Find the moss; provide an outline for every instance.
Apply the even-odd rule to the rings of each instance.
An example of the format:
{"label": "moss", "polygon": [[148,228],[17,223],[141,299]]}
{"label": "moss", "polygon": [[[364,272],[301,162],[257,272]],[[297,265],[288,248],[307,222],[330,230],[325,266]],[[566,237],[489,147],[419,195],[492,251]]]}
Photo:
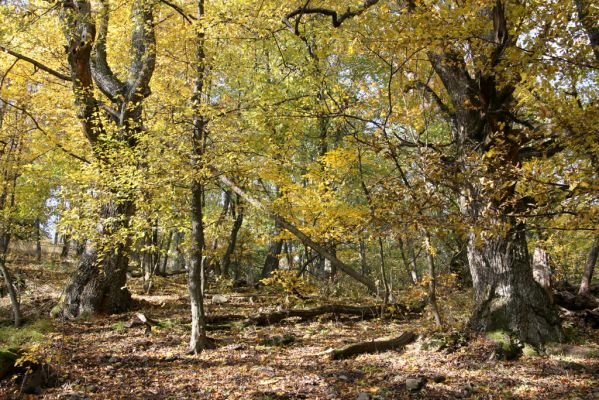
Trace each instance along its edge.
{"label": "moss", "polygon": [[112,324],[112,329],[117,332],[120,332],[124,330],[125,328],[125,323],[122,321],[118,321]]}
{"label": "moss", "polygon": [[515,360],[522,356],[524,345],[509,332],[501,330],[487,332],[487,338],[496,343],[497,347],[495,351],[495,358],[503,360]]}
{"label": "moss", "polygon": [[41,318],[20,327],[8,326],[0,327],[0,346],[13,347],[22,347],[29,344],[43,342],[49,332],[53,331],[53,325],[51,320],[43,318]]}
{"label": "moss", "polygon": [[539,351],[538,351],[532,346],[528,344],[525,344],[522,350],[523,351],[523,355],[527,357],[532,357],[539,356]]}

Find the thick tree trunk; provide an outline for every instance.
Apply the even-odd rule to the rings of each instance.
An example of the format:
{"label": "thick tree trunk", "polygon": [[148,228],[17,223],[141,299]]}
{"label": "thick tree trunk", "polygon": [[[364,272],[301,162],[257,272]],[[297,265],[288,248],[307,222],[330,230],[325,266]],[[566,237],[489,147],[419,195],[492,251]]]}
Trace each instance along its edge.
{"label": "thick tree trunk", "polygon": [[588,294],[593,275],[595,266],[599,255],[599,236],[595,238],[586,263],[579,291],[579,294]]}
{"label": "thick tree trunk", "polygon": [[474,294],[476,306],[469,323],[470,328],[481,331],[508,330],[518,335],[521,340],[539,347],[549,341],[560,341],[563,337],[560,320],[545,290],[534,280],[529,258],[524,226],[512,220],[513,224],[505,234],[497,233],[493,237],[481,238],[470,234],[468,246],[468,256],[470,269],[473,280]]}
{"label": "thick tree trunk", "polygon": [[103,207],[101,220],[108,221],[109,226],[100,226],[100,242],[104,240],[109,243],[98,243],[90,248],[81,256],[78,266],[65,291],[64,298],[64,314],[69,317],[74,317],[84,313],[116,313],[126,311],[131,306],[131,296],[126,286],[127,272],[129,261],[128,251],[131,243],[121,243],[115,244],[110,241],[110,235],[118,229],[127,229],[130,219],[134,212],[134,205],[128,200],[116,206],[113,204]]}

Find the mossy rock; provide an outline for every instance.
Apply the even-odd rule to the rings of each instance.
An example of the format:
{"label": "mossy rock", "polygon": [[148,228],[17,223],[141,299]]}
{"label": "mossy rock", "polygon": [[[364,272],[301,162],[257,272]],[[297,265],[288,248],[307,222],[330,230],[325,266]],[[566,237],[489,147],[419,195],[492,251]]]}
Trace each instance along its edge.
{"label": "mossy rock", "polygon": [[500,360],[510,361],[519,359],[523,354],[524,344],[509,332],[503,331],[495,331],[487,333],[487,338],[497,345],[493,354],[493,358]]}
{"label": "mossy rock", "polygon": [[4,379],[12,373],[15,369],[14,365],[16,361],[20,355],[20,350],[16,348],[7,348],[5,349],[0,349],[0,380]]}
{"label": "mossy rock", "polygon": [[281,336],[275,336],[271,338],[264,339],[261,343],[261,345],[266,346],[283,346],[288,345],[292,343],[296,340],[295,336],[288,334],[287,335]]}

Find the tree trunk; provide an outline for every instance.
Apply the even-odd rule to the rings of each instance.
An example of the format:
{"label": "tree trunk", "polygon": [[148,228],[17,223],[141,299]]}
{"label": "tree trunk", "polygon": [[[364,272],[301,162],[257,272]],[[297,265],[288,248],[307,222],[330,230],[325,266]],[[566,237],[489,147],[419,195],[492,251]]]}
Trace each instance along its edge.
{"label": "tree trunk", "polygon": [[[279,239],[275,240],[271,240],[268,247],[268,251],[262,270],[261,274],[261,278],[267,278],[271,275],[274,270],[278,269],[279,263],[279,256],[281,253],[283,245],[283,240]],[[280,233],[280,229],[279,225],[275,221],[275,230],[272,236],[278,236]]]}
{"label": "tree trunk", "polygon": [[62,247],[60,256],[61,260],[66,260],[69,254],[70,246],[70,235],[64,235],[62,238],[63,242],[63,246]]}
{"label": "tree trunk", "polygon": [[538,284],[542,287],[549,293],[551,292],[552,284],[551,272],[550,265],[549,257],[545,248],[538,246],[534,248],[532,260],[533,277]]}
{"label": "tree trunk", "polygon": [[0,238],[0,272],[3,276],[13,311],[14,324],[17,328],[21,325],[22,319],[19,300],[17,294],[12,278],[6,265],[6,257],[10,240],[10,236],[7,234],[3,234]]}
{"label": "tree trunk", "polygon": [[586,263],[579,291],[579,294],[588,294],[593,275],[595,266],[599,255],[599,236],[595,238]]}
{"label": "tree trunk", "polygon": [[436,298],[436,273],[433,253],[431,239],[429,231],[424,231],[425,239],[425,243],[427,254],[427,260],[429,276],[429,289],[428,298],[431,309],[435,322],[438,327],[443,325],[438,306]]}
{"label": "tree trunk", "polygon": [[398,240],[399,247],[402,260],[403,263],[407,273],[410,279],[414,285],[418,285],[418,277],[416,269],[412,267],[412,265],[408,259],[406,255],[403,239],[400,237]]}
{"label": "tree trunk", "polygon": [[198,354],[208,346],[208,340],[206,334],[206,329],[205,314],[202,288],[204,284],[204,278],[202,256],[204,242],[202,197],[203,187],[195,178],[192,184],[192,223],[190,261],[190,265],[188,273],[188,288],[190,295],[190,300],[192,320],[191,325],[191,334],[189,346],[189,352],[193,354]]}
{"label": "tree trunk", "polygon": [[236,204],[237,204],[237,215],[233,224],[230,235],[227,248],[220,263],[221,269],[223,276],[228,277],[229,273],[229,268],[231,260],[231,257],[235,249],[238,233],[243,223],[244,214],[243,212],[243,208],[239,206],[240,202],[239,198]]}
{"label": "tree trunk", "polygon": [[[79,260],[78,267],[65,290],[64,305],[64,314],[69,317],[74,317],[84,313],[116,313],[126,311],[131,306],[131,295],[126,286],[127,272],[129,261],[128,250],[130,246],[129,242],[114,244],[109,241],[102,248],[99,242],[97,247],[86,250]],[[134,205],[129,200],[117,205],[111,204],[102,208],[102,221],[108,221],[108,225],[101,225],[99,235],[104,239],[108,239],[113,232],[120,229],[127,229],[130,219],[134,212]]]}
{"label": "tree trunk", "polygon": [[[118,174],[124,159],[112,159],[115,149],[121,146],[129,150],[137,150],[140,136],[143,131],[143,101],[151,92],[149,84],[155,68],[156,56],[155,24],[153,20],[154,4],[148,0],[134,0],[131,7],[131,32],[130,63],[126,81],[121,81],[121,77],[114,74],[109,65],[107,54],[107,40],[110,14],[107,2],[94,3],[100,10],[94,10],[90,0],[60,0],[57,5],[66,43],[65,47],[77,112],[77,116],[99,166],[98,174]],[[117,312],[126,310],[131,304],[130,294],[125,285],[131,239],[127,232],[125,239],[115,243],[113,234],[122,229],[127,231],[134,209],[135,192],[126,191],[120,186],[100,188],[116,196],[118,200],[102,206],[98,238],[81,257],[78,267],[64,293],[64,314],[73,316],[83,312]],[[104,123],[110,119],[119,132],[113,138],[119,142],[115,145],[107,133]],[[105,95],[109,104],[98,101],[96,88]],[[133,165],[143,164],[142,156]]]}
{"label": "tree trunk", "polygon": [[36,241],[36,260],[39,264],[41,262],[42,258],[41,236],[41,223],[39,219],[39,218],[35,220],[35,224],[36,234],[35,233]]}
{"label": "tree trunk", "polygon": [[513,332],[523,341],[538,346],[550,341],[560,341],[563,337],[559,317],[551,303],[547,292],[534,280],[530,264],[524,226],[511,220],[513,224],[504,235],[499,233],[492,237],[482,238],[470,235],[468,245],[468,256],[470,269],[473,280],[474,294],[476,306],[469,323],[470,328],[481,331],[506,330]]}
{"label": "tree trunk", "polygon": [[361,274],[365,276],[369,276],[369,269],[366,252],[366,247],[364,239],[361,237],[359,241],[359,252],[360,256]]}

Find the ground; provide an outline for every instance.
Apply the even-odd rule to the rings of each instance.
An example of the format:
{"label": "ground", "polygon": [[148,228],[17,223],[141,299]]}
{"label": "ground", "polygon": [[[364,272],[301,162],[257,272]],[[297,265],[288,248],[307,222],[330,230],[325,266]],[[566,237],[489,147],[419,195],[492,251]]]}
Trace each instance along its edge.
{"label": "ground", "polygon": [[[596,331],[570,328],[572,344],[553,348],[552,355],[527,355],[517,361],[497,361],[492,359],[493,344],[484,337],[473,338],[465,346],[450,352],[425,350],[422,345],[427,339],[422,338],[402,351],[359,356],[345,361],[330,361],[328,351],[356,341],[396,335],[407,330],[430,336],[433,328],[426,313],[421,318],[402,321],[339,319],[328,316],[308,322],[291,321],[268,327],[234,325],[224,329],[210,330],[210,336],[216,339],[219,348],[194,356],[185,354],[188,337],[189,315],[184,276],[157,280],[154,295],[140,296],[140,282],[132,280],[130,284],[138,304],[138,310],[118,315],[94,317],[86,316],[72,321],[52,320],[46,317],[59,296],[68,272],[58,267],[23,264],[19,268],[28,283],[23,296],[25,314],[29,316],[28,334],[7,338],[16,332],[5,323],[1,326],[0,347],[10,345],[9,341],[40,342],[44,358],[50,358],[61,379],[57,387],[43,389],[41,399],[284,399],[453,399],[457,398],[480,399],[599,399],[599,348]],[[252,314],[284,304],[285,298],[269,292],[227,293],[228,303],[216,305],[207,300],[210,315]],[[0,383],[0,398],[17,398],[20,387],[8,379]],[[405,388],[405,379],[425,376],[429,380],[421,391],[410,393]],[[129,326],[136,318],[136,313],[142,313],[158,322],[148,334],[144,326]],[[10,318],[7,298],[0,299],[0,321]],[[292,335],[295,340],[288,345],[272,345],[273,338]]]}

